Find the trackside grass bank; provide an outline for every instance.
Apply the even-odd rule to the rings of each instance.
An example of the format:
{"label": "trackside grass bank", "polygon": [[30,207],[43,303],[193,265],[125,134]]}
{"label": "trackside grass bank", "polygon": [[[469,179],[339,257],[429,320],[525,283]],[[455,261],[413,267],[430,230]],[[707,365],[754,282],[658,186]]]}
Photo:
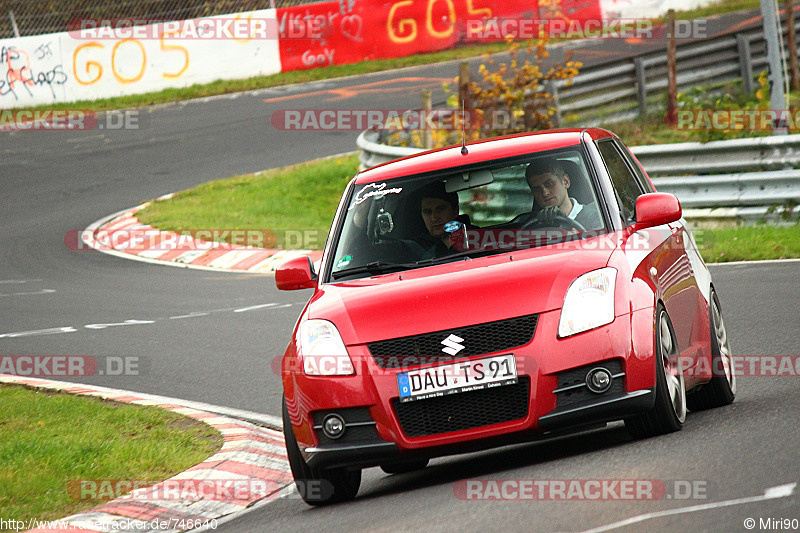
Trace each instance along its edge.
{"label": "trackside grass bank", "polygon": [[160,229],[167,229],[178,232],[194,230],[263,230],[275,237],[274,247],[322,249],[340,198],[348,182],[358,172],[358,157],[353,154],[269,170],[255,175],[243,175],[209,182],[176,194],[171,199],[155,202],[137,214],[140,221]]}
{"label": "trackside grass bank", "polygon": [[[256,175],[245,175],[209,182],[176,194],[171,199],[155,202],[137,214],[138,218],[143,222],[159,229],[180,232],[194,230],[267,230],[276,233],[278,247],[322,249],[333,215],[345,186],[358,170],[358,156],[349,155],[341,157],[323,159],[267,171]],[[752,226],[697,230],[696,235],[704,260],[711,262],[790,258],[800,258],[800,226],[796,222],[783,226],[761,224]],[[313,239],[299,240],[301,235],[312,235]]]}
{"label": "trackside grass bank", "polygon": [[83,499],[75,488],[83,480],[164,480],[206,459],[220,449],[223,439],[218,431],[203,423],[159,408],[125,404],[63,393],[3,384],[0,388],[0,509],[5,520],[55,520],[98,505],[103,502]]}

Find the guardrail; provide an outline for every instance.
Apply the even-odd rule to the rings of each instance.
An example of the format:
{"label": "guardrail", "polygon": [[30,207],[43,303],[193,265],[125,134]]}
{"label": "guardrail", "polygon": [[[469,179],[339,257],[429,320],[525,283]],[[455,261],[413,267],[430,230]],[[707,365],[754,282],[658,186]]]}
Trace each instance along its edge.
{"label": "guardrail", "polygon": [[[658,93],[665,93],[667,86],[667,59],[665,50],[623,60],[582,69],[578,75],[570,80],[559,80],[551,83],[548,90],[556,95],[557,108],[556,120],[558,124],[570,122],[568,115],[580,114],[582,125],[593,125],[600,121],[627,120],[647,113],[648,104],[654,106],[653,97]],[[677,43],[677,89],[682,90],[696,86],[742,79],[745,91],[751,93],[754,89],[754,80],[759,72],[767,68],[766,44],[760,27],[697,42]],[[800,18],[795,24],[796,30],[800,31]],[[784,37],[786,33],[784,17],[782,24]],[[788,50],[784,50],[784,57],[788,58]]]}
{"label": "guardrail", "polygon": [[777,205],[792,202],[800,203],[800,170],[786,170],[780,171],[717,175],[652,178],[657,190],[674,194],[681,200],[682,206],[686,208],[765,206]]}
{"label": "guardrail", "polygon": [[[693,214],[698,218],[760,217],[768,214],[770,206],[800,204],[800,167],[800,149],[800,134],[778,137],[764,137],[700,143],[683,143],[632,147],[633,152],[651,176],[658,191],[674,193],[686,209],[706,209]],[[401,157],[423,152],[418,148],[389,146],[377,143],[378,131],[364,131],[356,140],[362,170]],[[734,172],[729,174],[696,175],[697,172]],[[712,210],[726,207],[738,208],[725,211]]]}
{"label": "guardrail", "polygon": [[379,132],[374,130],[369,130],[361,132],[356,141],[359,152],[360,169],[362,170],[396,159],[419,153],[425,150],[419,148],[394,146],[378,143]]}
{"label": "guardrail", "polygon": [[771,136],[715,141],[704,143],[697,142],[638,146],[630,148],[651,176],[667,175],[674,176],[700,173],[758,171],[774,170],[800,167],[800,134],[780,136]]}

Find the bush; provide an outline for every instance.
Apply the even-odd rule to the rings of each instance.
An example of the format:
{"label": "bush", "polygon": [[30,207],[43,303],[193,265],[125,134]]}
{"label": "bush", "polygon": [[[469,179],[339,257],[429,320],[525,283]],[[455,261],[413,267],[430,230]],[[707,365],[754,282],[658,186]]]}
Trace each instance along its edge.
{"label": "bush", "polygon": [[[467,109],[466,140],[473,140],[513,133],[550,129],[554,127],[555,96],[548,91],[549,83],[564,79],[569,80],[578,74],[581,63],[568,60],[562,64],[545,70],[544,61],[549,55],[547,49],[548,39],[544,37],[526,43],[527,58],[521,61],[520,54],[523,45],[509,37],[507,42],[510,61],[497,64],[491,58],[479,67],[480,81],[470,81],[466,88],[467,101],[463,103]],[[433,146],[437,147],[460,143],[462,138],[461,123],[462,114],[458,113],[451,128],[432,130]],[[423,130],[399,130],[387,135],[384,142],[393,145],[423,147]],[[442,86],[448,95],[447,106],[453,110],[460,110],[462,106],[458,90],[446,83]],[[454,83],[460,82],[456,76]]]}

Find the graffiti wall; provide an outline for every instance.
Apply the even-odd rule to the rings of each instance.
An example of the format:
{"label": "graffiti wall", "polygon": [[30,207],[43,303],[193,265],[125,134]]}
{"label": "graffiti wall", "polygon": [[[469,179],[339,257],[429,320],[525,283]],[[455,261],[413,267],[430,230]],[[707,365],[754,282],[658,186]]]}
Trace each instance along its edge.
{"label": "graffiti wall", "polygon": [[43,37],[27,37],[0,42],[0,107],[15,107],[17,103],[64,101],[67,97],[67,87],[69,79],[68,67],[63,64],[59,36],[48,35]]}
{"label": "graffiti wall", "polygon": [[[114,31],[101,29],[73,29],[62,33],[11,39],[0,41],[0,108],[8,108],[111,97],[149,92],[224,79],[236,79],[281,72],[275,10],[263,10],[249,13],[174,23],[162,23],[130,28],[122,25]],[[237,32],[238,22],[250,23],[241,25],[241,32]]]}
{"label": "graffiti wall", "polygon": [[[467,30],[471,22],[508,19],[519,20],[545,19],[552,16],[548,9],[528,0],[508,0],[501,2],[490,0],[391,0],[378,3],[365,0],[339,0],[308,5],[277,9],[282,37],[280,43],[281,62],[284,70],[299,70],[331,65],[351,63],[369,59],[400,57],[422,52],[442,50],[469,39]],[[566,18],[580,20],[602,18],[598,0],[563,0],[560,4],[561,15]],[[283,39],[293,29],[306,27],[310,24],[322,29],[316,37],[301,39]]]}

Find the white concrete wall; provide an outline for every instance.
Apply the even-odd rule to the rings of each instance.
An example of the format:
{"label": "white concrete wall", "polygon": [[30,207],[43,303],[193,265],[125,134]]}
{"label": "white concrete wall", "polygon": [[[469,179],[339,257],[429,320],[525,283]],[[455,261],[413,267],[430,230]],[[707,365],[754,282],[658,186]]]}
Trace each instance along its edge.
{"label": "white concrete wall", "polygon": [[[238,79],[281,72],[281,67],[277,34],[270,38],[238,39],[229,38],[203,39],[187,39],[168,33],[169,26],[159,24],[140,30],[149,38],[113,39],[89,33],[81,36],[78,31],[0,40],[0,108],[5,109],[62,102],[70,102],[157,91],[172,87],[182,87],[224,79]],[[237,15],[225,15],[214,19],[249,17],[277,22],[275,10],[268,9]]]}

